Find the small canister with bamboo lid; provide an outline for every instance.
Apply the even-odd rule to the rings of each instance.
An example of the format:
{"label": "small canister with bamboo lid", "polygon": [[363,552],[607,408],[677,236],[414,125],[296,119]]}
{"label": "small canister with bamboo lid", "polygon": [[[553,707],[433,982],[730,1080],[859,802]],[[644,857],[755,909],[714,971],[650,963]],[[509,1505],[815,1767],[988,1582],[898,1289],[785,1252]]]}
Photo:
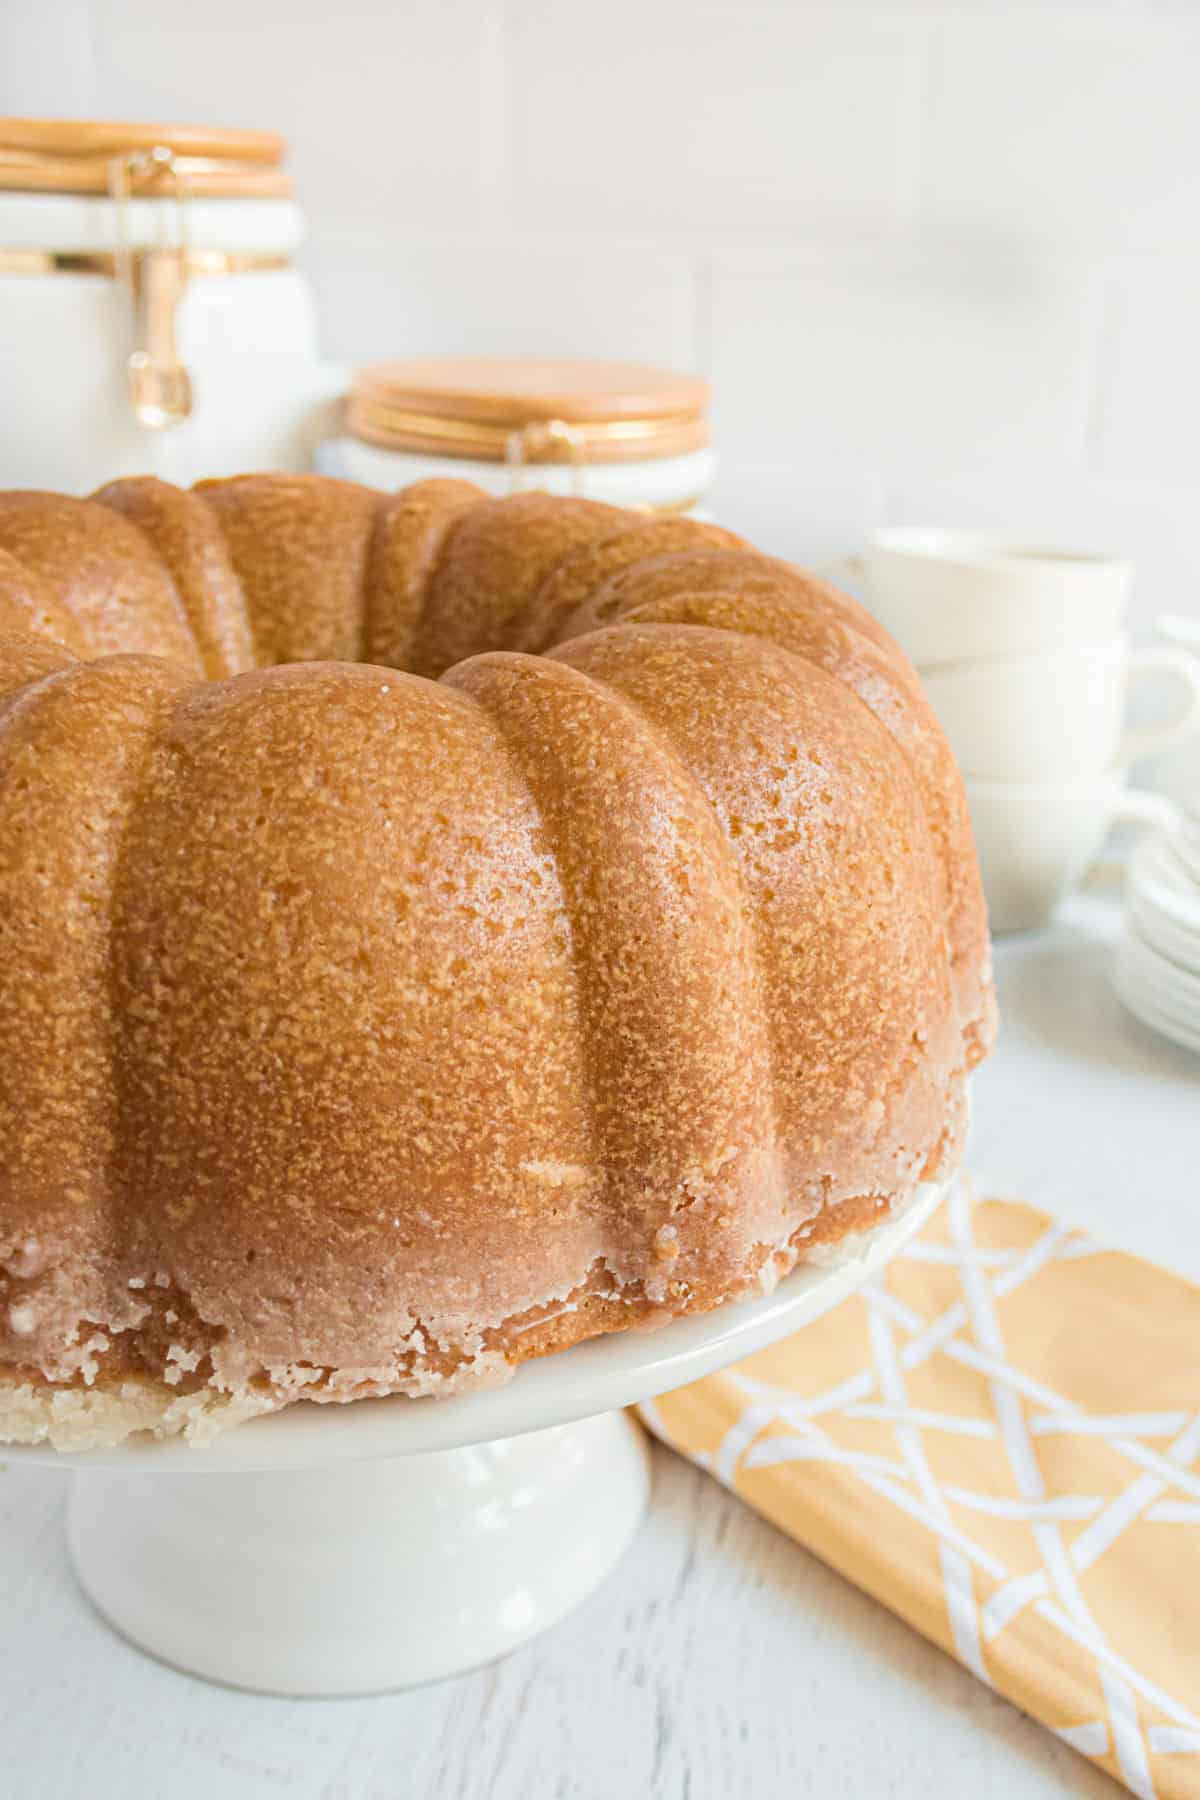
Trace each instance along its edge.
{"label": "small canister with bamboo lid", "polygon": [[632,364],[543,358],[423,357],[362,367],[353,378],[343,433],[321,444],[317,464],[323,471],[388,490],[436,476],[467,477],[497,495],[532,486],[656,512],[690,512],[701,506],[714,474],[715,456],[710,439],[707,385],[697,377]]}

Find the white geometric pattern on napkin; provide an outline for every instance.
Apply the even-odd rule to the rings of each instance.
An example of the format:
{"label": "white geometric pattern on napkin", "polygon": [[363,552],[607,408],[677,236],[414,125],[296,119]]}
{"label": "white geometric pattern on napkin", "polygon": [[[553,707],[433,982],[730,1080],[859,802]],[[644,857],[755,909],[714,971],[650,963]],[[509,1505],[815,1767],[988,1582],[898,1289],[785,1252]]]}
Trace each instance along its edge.
{"label": "white geometric pattern on napkin", "polygon": [[[964,1294],[930,1324],[885,1288],[882,1275],[859,1291],[869,1307],[871,1363],[833,1387],[806,1398],[731,1370],[728,1377],[750,1401],[713,1452],[692,1457],[732,1490],[738,1470],[792,1461],[836,1463],[930,1530],[938,1540],[947,1607],[957,1655],[982,1681],[989,1682],[980,1649],[1029,1606],[1094,1658],[1108,1717],[1085,1720],[1056,1732],[1072,1748],[1093,1758],[1114,1751],[1126,1786],[1143,1800],[1156,1800],[1146,1748],[1156,1755],[1200,1755],[1200,1718],[1114,1651],[1090,1613],[1077,1579],[1138,1518],[1192,1525],[1200,1521],[1200,1476],[1187,1467],[1200,1455],[1200,1413],[1173,1412],[1100,1416],[1085,1409],[1009,1364],[993,1301],[1013,1292],[1050,1261],[1098,1255],[1103,1248],[1056,1221],[1026,1251],[985,1251],[974,1244],[968,1183],[960,1178],[947,1197],[950,1244],[912,1243],[900,1259],[952,1264],[959,1272]],[[1047,1497],[1033,1439],[1063,1431],[1097,1435],[1134,1466],[1128,1487],[1107,1502],[1095,1495]],[[925,1455],[923,1437],[930,1430],[1001,1438],[1019,1492],[1017,1501],[939,1484]],[[905,1378],[937,1350],[988,1377],[994,1421],[934,1413],[909,1404]],[[947,1502],[1028,1522],[1042,1560],[1040,1570],[1012,1577],[993,1552],[952,1522]],[[896,1458],[847,1450],[821,1430],[818,1419],[831,1411],[893,1424]],[[1141,1729],[1133,1694],[1139,1693],[1175,1723]],[[973,1589],[975,1567],[1000,1584],[981,1609]],[[1091,1521],[1068,1548],[1057,1525],[1064,1518]],[[651,1401],[641,1409],[666,1442],[671,1438]],[[772,1425],[787,1425],[792,1436],[759,1436]],[[1171,1439],[1161,1452],[1146,1440]],[[1022,1397],[1036,1407],[1027,1420]],[[969,1326],[974,1341],[958,1335]]]}

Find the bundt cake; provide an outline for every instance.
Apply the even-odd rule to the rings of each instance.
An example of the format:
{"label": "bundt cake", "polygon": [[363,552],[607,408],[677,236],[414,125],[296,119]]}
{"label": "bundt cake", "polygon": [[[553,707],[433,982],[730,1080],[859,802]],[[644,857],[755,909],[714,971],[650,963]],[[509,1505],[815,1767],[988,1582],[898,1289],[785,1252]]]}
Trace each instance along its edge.
{"label": "bundt cake", "polygon": [[713,526],[532,493],[494,501],[466,482],[430,481],[391,496],[319,477],[260,475],[174,488],[152,479],[121,480],[86,500],[36,493],[0,494],[0,1439],[86,1447],[145,1430],[193,1437],[295,1400],[442,1394],[601,1332],[660,1323],[770,1286],[813,1247],[867,1227],[960,1155],[966,1071],[988,1048],[993,1021],[986,924],[960,778],[909,664],[872,617],[849,598]]}

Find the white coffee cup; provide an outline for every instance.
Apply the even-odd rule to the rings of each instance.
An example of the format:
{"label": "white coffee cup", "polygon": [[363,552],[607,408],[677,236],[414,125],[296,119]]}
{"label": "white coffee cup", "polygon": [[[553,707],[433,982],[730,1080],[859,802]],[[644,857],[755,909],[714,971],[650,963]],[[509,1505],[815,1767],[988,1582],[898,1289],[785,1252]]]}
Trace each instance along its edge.
{"label": "white coffee cup", "polygon": [[[921,670],[922,683],[965,775],[1017,781],[1091,779],[1180,742],[1200,731],[1200,660],[1179,649],[1154,647],[1132,653],[1123,632],[1106,638],[1031,654],[935,666]],[[1159,723],[1126,727],[1125,714],[1129,687],[1153,675],[1169,675],[1181,691],[1173,714]]]}
{"label": "white coffee cup", "polygon": [[992,931],[999,933],[1026,929],[1046,923],[1060,901],[1095,862],[1112,825],[1125,822],[1163,826],[1178,818],[1175,808],[1162,796],[1126,787],[1118,773],[1099,780],[1060,782],[1014,782],[965,777],[965,784]]}
{"label": "white coffee cup", "polygon": [[915,663],[922,666],[1015,655],[1104,638],[1119,630],[1132,575],[1129,563],[1099,555],[1069,553],[975,534],[933,529],[886,529],[869,534],[864,555],[847,566],[864,571],[867,604]]}

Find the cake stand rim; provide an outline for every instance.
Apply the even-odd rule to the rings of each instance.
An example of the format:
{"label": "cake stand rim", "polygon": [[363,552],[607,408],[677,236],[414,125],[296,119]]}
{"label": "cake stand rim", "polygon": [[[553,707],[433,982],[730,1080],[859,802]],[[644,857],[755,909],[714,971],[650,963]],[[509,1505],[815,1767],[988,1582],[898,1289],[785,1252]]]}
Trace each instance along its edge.
{"label": "cake stand rim", "polygon": [[174,1475],[269,1473],[446,1452],[548,1429],[647,1400],[704,1378],[804,1327],[853,1294],[890,1263],[927,1224],[959,1175],[957,1170],[937,1180],[920,1184],[902,1211],[830,1248],[820,1262],[801,1262],[770,1294],[730,1302],[709,1312],[675,1319],[661,1328],[610,1333],[520,1365],[505,1384],[449,1397],[414,1400],[399,1396],[324,1406],[301,1402],[231,1428],[206,1447],[194,1447],[179,1439],[133,1443],[82,1452],[62,1452],[49,1445],[0,1445],[0,1461],[75,1470]]}

